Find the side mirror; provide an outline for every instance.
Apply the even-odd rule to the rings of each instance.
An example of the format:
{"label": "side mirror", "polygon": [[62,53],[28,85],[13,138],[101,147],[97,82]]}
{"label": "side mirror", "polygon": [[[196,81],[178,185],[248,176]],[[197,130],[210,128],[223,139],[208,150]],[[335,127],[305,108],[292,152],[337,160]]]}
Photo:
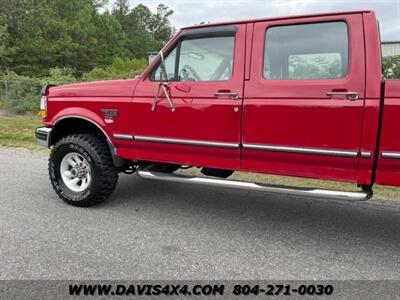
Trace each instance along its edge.
{"label": "side mirror", "polygon": [[160,93],[161,91],[164,94],[171,111],[175,111],[175,108],[173,104],[169,95],[168,88],[168,83],[169,85],[168,79],[168,75],[166,71],[165,62],[163,52],[161,49],[160,54],[160,82],[154,99],[151,108],[152,111],[154,111],[159,99]]}

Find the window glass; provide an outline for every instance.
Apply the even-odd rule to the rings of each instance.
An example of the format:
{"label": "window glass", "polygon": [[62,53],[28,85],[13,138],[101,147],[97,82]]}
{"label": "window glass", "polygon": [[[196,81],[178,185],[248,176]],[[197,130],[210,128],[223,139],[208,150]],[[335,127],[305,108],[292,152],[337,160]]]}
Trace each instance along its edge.
{"label": "window glass", "polygon": [[179,67],[178,76],[180,81],[217,81],[230,79],[232,71],[232,67],[234,43],[234,36],[226,36],[224,37],[214,37],[194,39],[183,40],[181,44],[179,60]]}
{"label": "window glass", "polygon": [[346,75],[348,67],[348,35],[346,22],[328,22],[324,23],[305,24],[282,26],[277,26],[268,28],[266,33],[263,75],[269,79],[288,79],[339,78]]}
{"label": "window glass", "polygon": [[[168,80],[175,80],[174,75],[175,77],[175,71],[176,51],[177,53],[176,48],[175,48],[165,57],[164,57],[166,69],[166,72],[168,76]],[[153,72],[151,78],[153,80],[159,81],[160,79],[160,67],[156,67],[158,68],[154,71]]]}

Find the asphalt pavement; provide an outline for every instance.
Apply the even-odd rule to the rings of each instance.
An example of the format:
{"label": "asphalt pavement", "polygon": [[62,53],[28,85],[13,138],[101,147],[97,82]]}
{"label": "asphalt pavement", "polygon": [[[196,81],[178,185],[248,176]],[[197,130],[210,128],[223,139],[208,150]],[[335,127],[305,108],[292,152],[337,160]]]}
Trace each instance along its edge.
{"label": "asphalt pavement", "polygon": [[0,279],[116,279],[121,280],[158,279],[219,279],[394,279],[400,279],[400,202],[387,200],[374,199],[361,203],[355,203],[269,194],[159,182],[147,181],[134,175],[122,175],[117,188],[110,200],[93,208],[80,208],[67,205],[58,198],[51,188],[47,173],[47,153],[0,147]]}

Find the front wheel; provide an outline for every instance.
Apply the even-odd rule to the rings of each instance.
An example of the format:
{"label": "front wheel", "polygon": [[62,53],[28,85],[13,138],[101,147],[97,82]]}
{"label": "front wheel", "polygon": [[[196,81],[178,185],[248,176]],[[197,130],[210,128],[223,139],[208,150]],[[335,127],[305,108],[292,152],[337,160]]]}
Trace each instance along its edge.
{"label": "front wheel", "polygon": [[85,134],[77,134],[67,136],[58,141],[52,150],[49,160],[49,177],[54,190],[62,200],[71,205],[85,207],[97,204],[105,200],[111,195],[117,184],[118,178],[118,171],[113,162],[109,148],[105,140],[93,135]]}

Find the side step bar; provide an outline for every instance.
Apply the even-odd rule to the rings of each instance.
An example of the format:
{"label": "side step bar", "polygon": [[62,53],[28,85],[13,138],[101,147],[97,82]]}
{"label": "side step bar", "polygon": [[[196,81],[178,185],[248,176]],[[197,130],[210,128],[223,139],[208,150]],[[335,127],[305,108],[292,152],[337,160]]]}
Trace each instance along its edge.
{"label": "side step bar", "polygon": [[198,185],[204,185],[229,188],[259,191],[271,193],[287,194],[301,196],[315,197],[346,200],[353,201],[358,201],[367,200],[372,197],[372,190],[353,192],[320,189],[316,188],[298,187],[294,187],[278,185],[274,185],[233,180],[228,180],[213,178],[197,177],[193,177],[175,174],[143,170],[138,170],[137,173],[140,178],[179,183],[188,183]]}

